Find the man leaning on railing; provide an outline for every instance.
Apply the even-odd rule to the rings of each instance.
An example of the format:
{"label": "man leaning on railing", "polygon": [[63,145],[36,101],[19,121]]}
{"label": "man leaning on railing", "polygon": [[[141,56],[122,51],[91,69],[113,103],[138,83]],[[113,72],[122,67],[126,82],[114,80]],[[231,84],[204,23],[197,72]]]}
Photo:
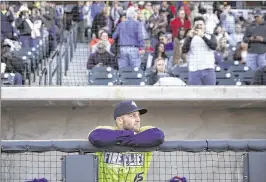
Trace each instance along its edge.
{"label": "man leaning on railing", "polygon": [[[163,131],[157,128],[149,126],[140,127],[140,115],[144,114],[148,111],[145,109],[138,108],[134,101],[124,101],[115,106],[114,117],[116,125],[115,127],[109,126],[100,126],[93,130],[89,135],[89,140],[94,146],[99,147],[107,147],[117,145],[132,147],[154,147],[158,146],[164,142],[164,135]],[[152,152],[125,152],[121,153],[107,152],[99,152],[96,154],[98,157],[98,182],[116,182],[120,181],[131,182],[142,182],[146,181],[146,179],[152,157]]]}

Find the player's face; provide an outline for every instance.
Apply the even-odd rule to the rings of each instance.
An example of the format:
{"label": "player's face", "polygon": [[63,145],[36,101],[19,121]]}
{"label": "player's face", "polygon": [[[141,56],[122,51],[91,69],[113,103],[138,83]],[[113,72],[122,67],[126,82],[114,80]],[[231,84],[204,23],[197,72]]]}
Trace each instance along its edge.
{"label": "player's face", "polygon": [[129,130],[139,131],[140,127],[140,115],[138,111],[136,112],[135,112],[124,115],[123,120],[123,125],[124,129]]}

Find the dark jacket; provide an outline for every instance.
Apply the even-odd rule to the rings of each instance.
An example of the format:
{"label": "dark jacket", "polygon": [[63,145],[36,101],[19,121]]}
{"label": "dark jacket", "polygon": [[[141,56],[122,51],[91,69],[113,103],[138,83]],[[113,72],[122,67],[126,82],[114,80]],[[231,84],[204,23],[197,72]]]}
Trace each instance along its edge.
{"label": "dark jacket", "polygon": [[29,25],[26,21],[25,19],[19,18],[16,20],[16,26],[19,31],[20,31],[20,35],[25,36],[31,36],[31,31],[32,31]]}
{"label": "dark jacket", "polygon": [[19,73],[23,75],[24,73],[25,66],[23,62],[24,61],[16,57],[11,55],[12,54],[8,54],[6,55],[1,55],[1,62],[6,64],[6,68],[5,72],[9,73],[13,72],[14,73]]}
{"label": "dark jacket", "polygon": [[13,13],[7,14],[8,13],[4,14],[1,11],[1,33],[2,33],[4,37],[12,39],[13,35],[13,28],[11,24],[14,20],[14,18],[12,14]]}
{"label": "dark jacket", "polygon": [[255,73],[255,74],[253,78],[253,85],[266,85],[266,66],[262,67],[264,68],[258,69]]}
{"label": "dark jacket", "polygon": [[[247,27],[245,32],[244,34],[244,38],[243,38],[245,43],[248,43],[248,52],[251,53],[258,54],[262,54],[266,52],[266,24],[264,21],[262,24],[258,25],[254,22],[249,26]],[[263,42],[257,42],[251,41],[248,39],[252,36],[261,36],[265,39],[264,40]]]}
{"label": "dark jacket", "polygon": [[93,35],[94,33],[97,37],[98,36],[98,32],[99,30],[107,25],[107,18],[101,13],[97,15],[96,16],[93,21],[91,30]]}
{"label": "dark jacket", "polygon": [[109,66],[115,68],[113,69],[117,69],[117,64],[116,60],[114,56],[107,52],[102,53],[96,52],[93,54],[91,54],[88,60],[87,65],[87,69],[91,69],[98,64],[101,63],[104,65],[102,66]]}

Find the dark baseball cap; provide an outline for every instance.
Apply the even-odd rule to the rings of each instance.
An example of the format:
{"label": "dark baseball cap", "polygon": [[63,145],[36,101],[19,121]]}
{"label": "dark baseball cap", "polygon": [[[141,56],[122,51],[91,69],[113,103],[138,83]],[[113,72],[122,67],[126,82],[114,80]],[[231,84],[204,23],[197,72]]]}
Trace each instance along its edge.
{"label": "dark baseball cap", "polygon": [[147,113],[147,109],[141,108],[138,107],[134,101],[123,101],[119,103],[115,106],[114,114],[114,118],[116,121],[116,118],[121,116],[127,114],[134,112],[139,111],[140,115],[142,115],[146,113]]}
{"label": "dark baseball cap", "polygon": [[260,9],[255,9],[253,12],[253,14],[255,17],[258,16],[262,16],[263,15]]}

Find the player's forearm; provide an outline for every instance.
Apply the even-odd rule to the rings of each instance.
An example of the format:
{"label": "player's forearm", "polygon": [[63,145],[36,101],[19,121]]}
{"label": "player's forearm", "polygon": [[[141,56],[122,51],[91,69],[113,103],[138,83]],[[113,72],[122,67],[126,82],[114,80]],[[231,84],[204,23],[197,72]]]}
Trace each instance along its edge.
{"label": "player's forearm", "polygon": [[96,129],[89,134],[89,139],[90,143],[97,147],[105,147],[118,144],[119,143],[125,139],[129,137],[134,135],[133,131],[125,130],[119,130],[101,129]]}
{"label": "player's forearm", "polygon": [[157,128],[150,128],[152,129],[148,129],[129,138],[124,140],[121,144],[121,145],[128,146],[145,147],[155,147],[163,143],[165,138],[164,133],[163,131]]}

